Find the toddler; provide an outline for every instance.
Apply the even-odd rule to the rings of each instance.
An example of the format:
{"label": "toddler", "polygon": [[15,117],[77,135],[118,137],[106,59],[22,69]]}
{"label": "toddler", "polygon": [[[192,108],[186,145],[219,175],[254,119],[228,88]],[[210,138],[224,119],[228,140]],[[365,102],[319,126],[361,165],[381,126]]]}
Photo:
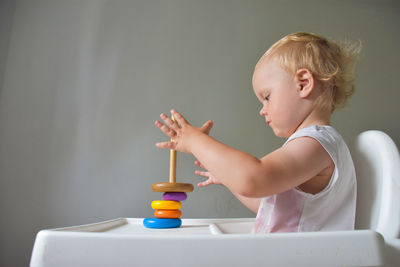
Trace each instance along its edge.
{"label": "toddler", "polygon": [[197,186],[207,186],[211,184],[221,184],[227,187],[244,205],[257,214],[253,231],[255,233],[348,230],[354,229],[356,198],[356,180],[354,167],[348,148],[340,134],[330,124],[331,113],[337,108],[343,106],[354,90],[354,80],[353,69],[359,50],[358,46],[344,46],[312,33],[295,33],[286,36],[270,47],[255,66],[252,82],[255,94],[262,104],[260,114],[278,137],[288,138],[283,146],[260,159],[226,145],[208,135],[214,123],[208,121],[200,128],[190,125],[182,115],[173,109],[171,113],[176,122],[165,114],[159,115],[164,122],[156,121],[156,126],[173,141],[157,143],[157,147],[171,149],[193,154],[197,158],[196,164],[208,171],[196,171],[196,174],[209,178]]}

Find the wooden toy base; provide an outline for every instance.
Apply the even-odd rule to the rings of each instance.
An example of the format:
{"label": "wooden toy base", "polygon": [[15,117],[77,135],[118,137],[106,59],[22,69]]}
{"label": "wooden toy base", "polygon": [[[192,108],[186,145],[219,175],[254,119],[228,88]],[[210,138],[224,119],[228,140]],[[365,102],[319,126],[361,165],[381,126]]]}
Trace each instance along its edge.
{"label": "wooden toy base", "polygon": [[153,183],[152,186],[152,190],[155,192],[192,192],[194,188],[192,184],[186,183]]}

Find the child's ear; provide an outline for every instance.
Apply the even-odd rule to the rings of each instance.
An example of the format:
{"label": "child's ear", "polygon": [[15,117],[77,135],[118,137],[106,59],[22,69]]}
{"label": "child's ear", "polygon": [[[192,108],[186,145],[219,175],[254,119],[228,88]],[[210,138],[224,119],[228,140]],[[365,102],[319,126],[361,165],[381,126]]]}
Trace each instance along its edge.
{"label": "child's ear", "polygon": [[297,71],[295,77],[300,97],[305,98],[309,96],[313,90],[314,88],[314,79],[312,74],[310,70],[303,68],[298,70]]}

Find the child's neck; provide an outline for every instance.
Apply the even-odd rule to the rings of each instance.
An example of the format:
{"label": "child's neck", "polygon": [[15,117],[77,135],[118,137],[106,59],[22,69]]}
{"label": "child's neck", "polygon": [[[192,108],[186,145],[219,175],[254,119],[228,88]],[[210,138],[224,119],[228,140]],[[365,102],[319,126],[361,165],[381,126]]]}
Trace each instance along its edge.
{"label": "child's neck", "polygon": [[299,126],[296,131],[313,125],[323,126],[326,125],[330,125],[331,112],[329,110],[323,109],[313,109],[309,114],[303,121]]}

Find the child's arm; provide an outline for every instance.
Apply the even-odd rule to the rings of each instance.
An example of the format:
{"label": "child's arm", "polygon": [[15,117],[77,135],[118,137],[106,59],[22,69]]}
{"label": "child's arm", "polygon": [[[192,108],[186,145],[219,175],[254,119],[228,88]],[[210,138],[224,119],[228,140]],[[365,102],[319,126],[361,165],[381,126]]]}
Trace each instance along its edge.
{"label": "child's arm", "polygon": [[172,110],[172,114],[176,119],[178,123],[174,123],[170,118],[163,114],[161,116],[166,125],[158,121],[155,123],[165,134],[174,140],[173,142],[166,142],[158,143],[157,146],[161,148],[175,149],[182,152],[191,153],[214,175],[226,186],[234,193],[245,197],[256,198],[263,197],[275,194],[291,189],[304,183],[317,175],[332,164],[332,160],[327,152],[316,140],[306,137],[295,139],[290,142],[283,147],[278,149],[264,157],[261,160],[247,153],[237,150],[222,143],[209,136],[208,133],[211,128],[207,123],[201,128],[197,128],[190,125],[181,114]]}
{"label": "child's arm", "polygon": [[[262,198],[250,198],[242,196],[236,193],[232,192],[238,200],[242,202],[242,204],[255,213],[257,213],[261,199]],[[213,184],[222,185],[222,183],[208,171],[201,171],[197,170],[194,172],[198,175],[208,178],[207,180],[202,182],[198,183],[198,186],[201,187],[207,186]],[[194,161],[196,165],[202,168],[206,168],[198,161]]]}
{"label": "child's arm", "polygon": [[258,212],[259,207],[261,199],[262,198],[253,198],[245,197],[236,193],[233,193],[239,201],[249,209],[255,213],[257,214]]}

